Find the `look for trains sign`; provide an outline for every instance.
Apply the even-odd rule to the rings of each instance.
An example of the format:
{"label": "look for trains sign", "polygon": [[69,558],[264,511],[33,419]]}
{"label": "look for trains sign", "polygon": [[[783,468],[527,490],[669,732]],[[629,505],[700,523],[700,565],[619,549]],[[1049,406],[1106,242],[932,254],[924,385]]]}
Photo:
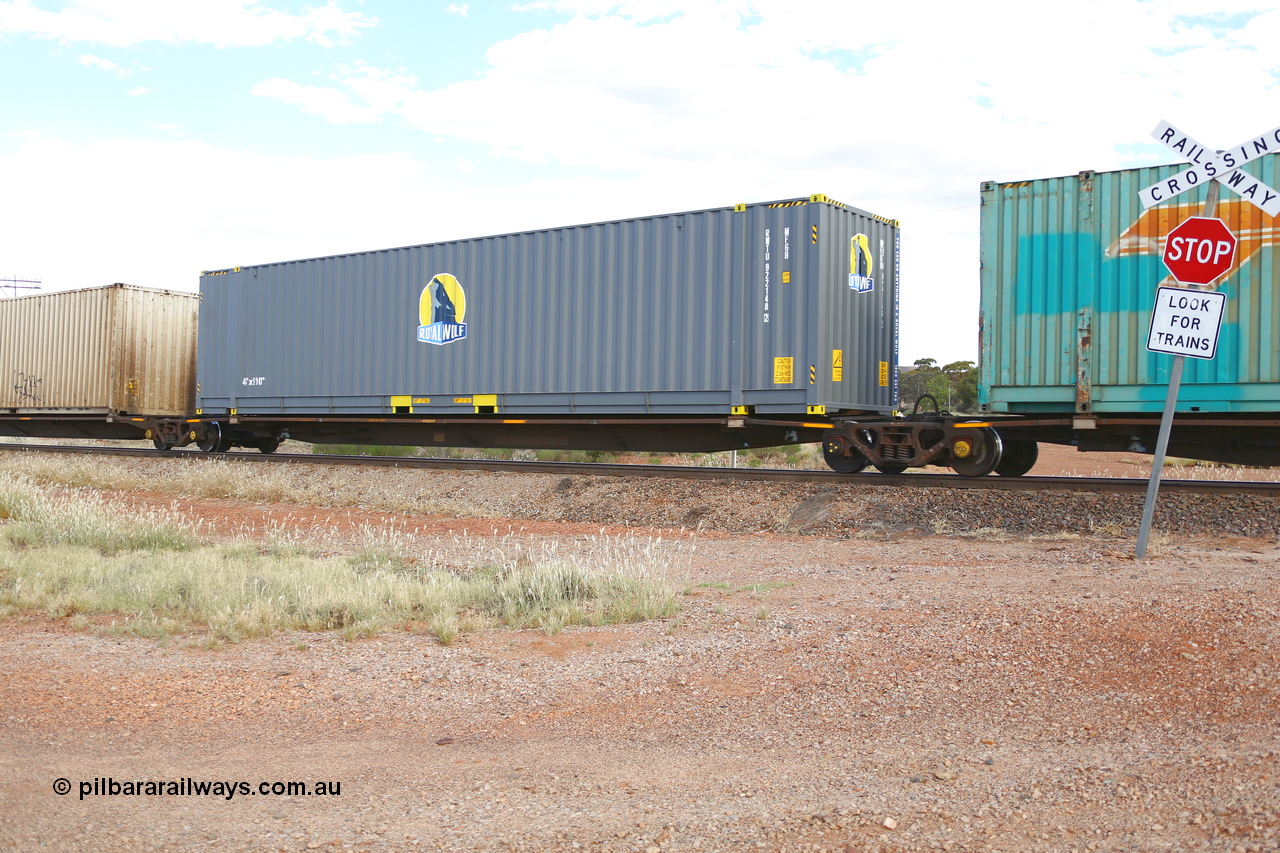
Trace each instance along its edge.
{"label": "look for trains sign", "polygon": [[1159,287],[1147,344],[1148,351],[1206,359],[1211,359],[1215,356],[1226,297],[1222,292],[1208,292]]}

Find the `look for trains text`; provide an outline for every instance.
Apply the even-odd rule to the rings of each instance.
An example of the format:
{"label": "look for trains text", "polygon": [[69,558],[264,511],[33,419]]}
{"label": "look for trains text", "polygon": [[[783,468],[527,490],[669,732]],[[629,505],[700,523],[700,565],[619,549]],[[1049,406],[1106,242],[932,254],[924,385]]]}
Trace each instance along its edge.
{"label": "look for trains text", "polygon": [[[1163,291],[1160,296],[1165,300],[1165,306],[1178,312],[1197,312],[1203,316],[1196,316],[1192,314],[1174,313],[1168,316],[1168,327],[1193,331],[1202,330],[1202,320],[1206,328],[1215,322],[1216,304],[1211,303],[1209,298],[1190,295],[1181,295]],[[1178,334],[1174,332],[1154,331],[1158,343],[1166,346],[1207,351],[1213,350],[1213,339],[1208,337]]]}
{"label": "look for trains text", "polygon": [[[1166,291],[1161,294],[1166,301],[1166,307],[1179,311],[1192,311],[1201,313],[1212,317],[1214,313],[1214,306],[1208,298],[1184,295],[1177,295]],[[1176,325],[1184,328],[1199,329],[1201,321],[1200,317],[1172,314],[1170,321],[1171,325]]]}

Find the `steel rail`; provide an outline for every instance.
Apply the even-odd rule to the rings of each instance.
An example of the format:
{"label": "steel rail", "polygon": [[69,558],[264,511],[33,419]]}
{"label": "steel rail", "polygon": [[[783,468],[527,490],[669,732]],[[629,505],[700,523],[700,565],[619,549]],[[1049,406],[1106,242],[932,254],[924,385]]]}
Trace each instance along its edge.
{"label": "steel rail", "polygon": [[[163,451],[144,449],[57,445],[0,444],[0,450],[165,459],[214,459],[281,464],[323,464],[352,466],[600,476],[619,476],[726,480],[871,486],[893,486],[1022,491],[1060,490],[1120,494],[1143,494],[1147,487],[1147,479],[1025,476],[965,478],[955,474],[912,473],[896,474],[871,473],[841,474],[830,470],[733,468],[604,463],[576,463],[416,457],[394,457],[244,452],[209,453],[179,450]],[[1209,480],[1164,480],[1161,488],[1167,491],[1210,494],[1254,494],[1280,496],[1280,482]]]}

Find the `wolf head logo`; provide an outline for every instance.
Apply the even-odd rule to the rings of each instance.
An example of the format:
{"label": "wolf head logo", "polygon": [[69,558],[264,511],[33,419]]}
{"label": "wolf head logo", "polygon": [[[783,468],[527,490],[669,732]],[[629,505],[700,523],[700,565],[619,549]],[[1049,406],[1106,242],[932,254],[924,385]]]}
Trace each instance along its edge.
{"label": "wolf head logo", "polygon": [[466,296],[463,287],[452,274],[442,273],[434,276],[423,289],[419,301],[419,323],[417,338],[420,342],[442,345],[463,339],[467,334],[467,326],[464,321],[466,312]]}

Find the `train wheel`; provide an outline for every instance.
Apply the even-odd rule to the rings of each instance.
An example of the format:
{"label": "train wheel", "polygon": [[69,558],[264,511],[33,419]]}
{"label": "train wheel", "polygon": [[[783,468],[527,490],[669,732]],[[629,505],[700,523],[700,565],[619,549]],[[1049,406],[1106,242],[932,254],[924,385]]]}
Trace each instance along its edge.
{"label": "train wheel", "polygon": [[973,440],[970,445],[971,449],[966,457],[952,456],[949,464],[960,476],[973,477],[986,476],[996,469],[1001,461],[1003,453],[1002,441],[996,432],[988,428],[973,429]]}
{"label": "train wheel", "polygon": [[197,445],[201,451],[208,453],[219,452],[225,452],[228,446],[224,446],[220,426],[218,422],[214,421],[205,425],[205,431],[203,436],[197,440]]}
{"label": "train wheel", "polygon": [[853,474],[862,471],[868,464],[867,457],[855,448],[850,447],[848,456],[840,455],[840,445],[831,441],[823,442],[823,453],[825,462],[833,471],[843,474]]}
{"label": "train wheel", "polygon": [[167,451],[172,449],[173,445],[167,444],[160,438],[152,438],[154,449],[161,451]]}
{"label": "train wheel", "polygon": [[908,466],[904,464],[882,463],[873,463],[873,467],[881,473],[885,474],[894,475],[901,474],[907,470]]}
{"label": "train wheel", "polygon": [[1002,460],[996,466],[995,471],[998,475],[1012,477],[1023,476],[1033,468],[1038,458],[1038,445],[1035,441],[1019,440],[1004,441]]}
{"label": "train wheel", "polygon": [[279,447],[281,443],[281,439],[275,436],[260,440],[254,443],[254,447],[264,454],[270,454],[275,452]]}

